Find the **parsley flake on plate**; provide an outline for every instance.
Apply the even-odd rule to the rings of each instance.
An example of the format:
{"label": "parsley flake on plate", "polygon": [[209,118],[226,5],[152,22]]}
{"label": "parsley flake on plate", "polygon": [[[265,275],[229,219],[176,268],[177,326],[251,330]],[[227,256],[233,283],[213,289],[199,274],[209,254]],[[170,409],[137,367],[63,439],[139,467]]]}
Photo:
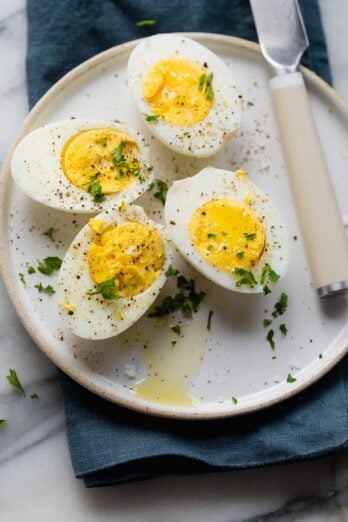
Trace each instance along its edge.
{"label": "parsley flake on plate", "polygon": [[298,380],[290,374],[288,374],[286,381],[288,383],[292,383]]}
{"label": "parsley flake on plate", "polygon": [[272,328],[268,333],[266,338],[270,345],[273,351],[275,348],[274,335],[274,331]]}
{"label": "parsley flake on plate", "polygon": [[38,271],[46,275],[50,275],[55,271],[59,270],[61,266],[62,262],[62,260],[58,257],[47,257],[41,262],[39,262],[38,267],[37,266]]}
{"label": "parsley flake on plate", "polygon": [[213,312],[214,311],[210,310],[208,315],[207,324],[207,330],[211,331],[211,324],[213,313]]}
{"label": "parsley flake on plate", "polygon": [[286,336],[288,332],[288,330],[285,324],[283,322],[281,325],[280,323],[279,329],[284,336]]}
{"label": "parsley flake on plate", "polygon": [[54,227],[51,227],[46,230],[46,231],[41,234],[44,235],[50,239],[53,243],[55,240],[54,235],[55,231]]}
{"label": "parsley flake on plate", "polygon": [[48,295],[52,295],[55,293],[55,289],[50,285],[48,285],[45,287],[43,286],[41,282],[33,286],[41,293],[42,292],[48,294]]}
{"label": "parsley flake on plate", "polygon": [[179,291],[173,295],[168,295],[164,297],[161,303],[154,308],[153,312],[149,313],[148,316],[152,318],[159,317],[163,317],[171,314],[179,310],[180,310],[184,317],[191,318],[193,312],[197,312],[200,304],[205,297],[206,293],[202,291],[197,292],[195,285],[195,281],[193,279],[187,280],[182,274],[177,277],[177,286]]}
{"label": "parsley flake on plate", "polygon": [[157,179],[152,183],[151,184],[148,190],[149,191],[153,191],[151,190],[158,189],[154,192],[153,196],[160,201],[163,205],[164,206],[165,204],[168,187],[167,183],[161,180]]}
{"label": "parsley flake on plate", "polygon": [[167,270],[166,269],[165,276],[167,277],[174,276],[178,274],[180,272],[171,265],[170,264]]}
{"label": "parsley flake on plate", "polygon": [[179,324],[171,326],[171,330],[178,335],[182,334],[181,333],[181,328]]}
{"label": "parsley flake on plate", "polygon": [[18,273],[19,278],[21,282],[25,287],[26,285],[26,281],[24,277],[24,274],[22,273]]}
{"label": "parsley flake on plate", "polygon": [[278,315],[283,315],[287,308],[288,304],[288,298],[287,294],[283,293],[281,293],[279,300],[275,303],[273,313],[272,311],[272,315],[275,319]]}

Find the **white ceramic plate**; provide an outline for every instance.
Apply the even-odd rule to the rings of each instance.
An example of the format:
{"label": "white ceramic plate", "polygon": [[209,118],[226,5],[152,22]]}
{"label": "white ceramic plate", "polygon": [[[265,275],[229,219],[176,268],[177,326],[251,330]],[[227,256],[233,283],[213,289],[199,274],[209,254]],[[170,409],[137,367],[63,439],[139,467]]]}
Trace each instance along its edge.
{"label": "white ceramic plate", "polygon": [[[207,297],[192,321],[183,325],[184,337],[179,339],[169,328],[176,320],[158,322],[145,317],[119,338],[98,342],[81,340],[66,331],[58,316],[55,298],[37,292],[34,286],[38,281],[55,286],[56,278],[27,274],[27,266],[49,255],[63,255],[69,243],[88,217],[60,213],[29,200],[14,185],[10,177],[9,156],[4,167],[1,191],[1,218],[0,257],[4,280],[18,315],[31,336],[52,361],[80,384],[111,401],[142,412],[177,418],[212,418],[242,414],[260,409],[283,400],[305,388],[333,367],[345,354],[348,342],[347,301],[344,297],[324,302],[319,301],[311,285],[299,229],[284,167],[271,107],[268,86],[270,73],[262,59],[257,45],[230,37],[204,34],[190,35],[216,52],[233,71],[247,103],[243,125],[237,136],[212,160],[195,160],[174,154],[153,139],[143,125],[127,89],[126,80],[126,62],[135,42],[113,48],[87,61],[68,74],[49,91],[30,113],[18,138],[42,124],[70,117],[118,119],[143,132],[151,142],[156,175],[168,181],[192,175],[208,164],[227,169],[246,168],[251,179],[267,192],[281,212],[288,228],[290,247],[290,265],[287,277],[268,297],[235,294],[214,285],[195,273],[178,257],[176,263],[187,275],[196,278],[198,288],[207,291]],[[346,174],[348,142],[348,112],[333,90],[312,73],[304,71],[312,106],[343,215],[348,213],[348,178]],[[267,332],[262,323],[269,315],[282,290],[289,295],[288,311],[274,322],[276,348],[272,351],[266,339]],[[138,200],[155,219],[161,218],[162,206],[148,194]],[[58,229],[55,244],[41,234],[50,226]],[[286,323],[289,333],[284,338],[278,330],[279,323]],[[210,331],[206,328],[209,309],[214,312]],[[24,273],[28,285],[20,283],[18,272]],[[295,382],[287,383],[288,373],[296,378]],[[190,403],[188,393],[196,399]],[[164,291],[170,290],[170,281]]]}

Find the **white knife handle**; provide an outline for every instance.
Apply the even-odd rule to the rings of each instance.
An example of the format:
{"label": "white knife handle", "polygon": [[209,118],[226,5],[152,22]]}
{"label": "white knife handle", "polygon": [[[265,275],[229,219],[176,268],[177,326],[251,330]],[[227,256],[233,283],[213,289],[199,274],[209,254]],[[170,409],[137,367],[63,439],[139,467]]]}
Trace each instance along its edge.
{"label": "white knife handle", "polygon": [[270,80],[270,85],[274,109],[286,164],[292,188],[293,196],[299,219],[314,286],[321,297],[348,288],[348,243],[341,217],[311,110],[303,78],[301,73],[297,72],[275,77]]}

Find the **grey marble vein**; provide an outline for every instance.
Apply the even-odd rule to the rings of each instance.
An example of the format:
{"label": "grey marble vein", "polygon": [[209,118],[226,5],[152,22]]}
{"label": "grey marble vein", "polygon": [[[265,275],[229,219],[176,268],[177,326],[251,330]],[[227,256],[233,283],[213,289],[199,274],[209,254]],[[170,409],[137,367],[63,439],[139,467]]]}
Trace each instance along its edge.
{"label": "grey marble vein", "polygon": [[[276,521],[283,522],[298,520],[304,516],[310,516],[314,517],[318,514],[323,515],[324,511],[329,520],[332,514],[342,514],[342,517],[346,516],[337,501],[340,491],[330,491],[325,494],[305,497],[298,497],[291,500],[282,507],[274,511],[257,515],[250,518],[244,518],[239,522],[272,522]],[[347,483],[344,489],[346,489],[348,485]],[[346,518],[342,518],[342,521],[347,519]]]}

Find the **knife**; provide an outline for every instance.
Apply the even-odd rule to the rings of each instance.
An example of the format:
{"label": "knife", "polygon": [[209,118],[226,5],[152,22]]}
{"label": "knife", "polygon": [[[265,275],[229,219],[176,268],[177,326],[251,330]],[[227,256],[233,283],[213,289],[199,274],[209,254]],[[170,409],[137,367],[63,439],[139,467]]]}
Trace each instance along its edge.
{"label": "knife", "polygon": [[300,60],[309,43],[297,0],[250,0],[252,11],[263,56],[272,67],[275,75],[270,81],[271,96],[282,148],[300,224],[314,287],[321,298],[332,297],[348,292],[348,242],[328,170],[311,110],[302,74],[298,69]]}

